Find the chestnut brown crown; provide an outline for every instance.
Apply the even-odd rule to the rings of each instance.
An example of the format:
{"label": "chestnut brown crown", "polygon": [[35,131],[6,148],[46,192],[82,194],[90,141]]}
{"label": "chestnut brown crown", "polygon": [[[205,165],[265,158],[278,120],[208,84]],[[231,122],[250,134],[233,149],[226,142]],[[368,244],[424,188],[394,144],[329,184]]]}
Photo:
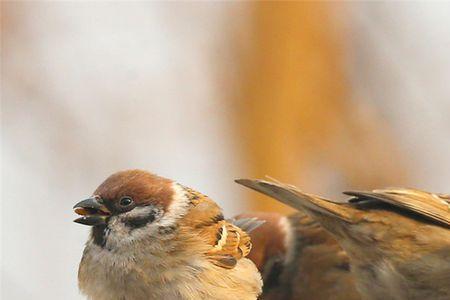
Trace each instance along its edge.
{"label": "chestnut brown crown", "polygon": [[101,198],[106,206],[118,206],[120,201],[124,197],[128,197],[132,198],[136,206],[146,205],[151,204],[159,206],[166,210],[172,201],[173,189],[170,187],[173,181],[156,175],[143,170],[135,170],[128,170],[115,173],[110,176],[97,188],[93,194]]}

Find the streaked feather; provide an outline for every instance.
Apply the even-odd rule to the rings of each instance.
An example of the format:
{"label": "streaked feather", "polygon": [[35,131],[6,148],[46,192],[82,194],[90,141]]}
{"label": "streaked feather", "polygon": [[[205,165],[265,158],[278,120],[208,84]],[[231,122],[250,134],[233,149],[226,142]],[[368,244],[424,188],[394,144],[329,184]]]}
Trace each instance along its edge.
{"label": "streaked feather", "polygon": [[251,218],[235,219],[231,219],[230,221],[231,223],[236,226],[240,228],[244,231],[248,233],[249,233],[262,225],[266,222],[265,220],[261,220],[255,217]]}
{"label": "streaked feather", "polygon": [[450,226],[450,205],[448,201],[448,197],[441,195],[413,189],[395,188],[391,189],[381,189],[370,191],[348,191],[343,193],[355,197],[350,200],[351,203],[360,202],[366,200],[375,200],[390,204],[400,208],[406,211],[411,211],[431,220],[436,221],[444,225]]}

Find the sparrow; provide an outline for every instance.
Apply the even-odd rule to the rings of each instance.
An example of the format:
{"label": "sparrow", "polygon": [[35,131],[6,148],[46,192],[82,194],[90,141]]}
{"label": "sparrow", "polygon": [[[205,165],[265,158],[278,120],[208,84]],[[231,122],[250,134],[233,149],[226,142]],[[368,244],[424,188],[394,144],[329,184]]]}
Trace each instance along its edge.
{"label": "sparrow", "polygon": [[254,212],[238,215],[235,219],[257,219],[265,222],[249,233],[252,241],[252,249],[247,257],[253,261],[262,275],[263,281],[263,292],[260,299],[265,300],[276,300],[280,299],[287,300],[304,299],[325,300],[329,299],[344,300],[357,300],[361,299],[356,287],[349,265],[349,258],[332,235],[322,228],[320,224],[307,215],[301,212],[289,215],[270,212]]}
{"label": "sparrow", "polygon": [[141,170],[129,170],[116,173],[107,178],[94,192],[91,197],[78,203],[74,207],[75,212],[82,216],[74,221],[92,227],[79,267],[78,275],[79,287],[82,293],[92,300],[180,299],[256,299],[262,290],[262,282],[260,274],[254,263],[247,257],[253,245],[247,232],[259,226],[262,222],[254,219],[225,220],[220,207],[208,197],[176,182]]}
{"label": "sparrow", "polygon": [[335,202],[310,194],[304,193],[294,186],[271,181],[242,179],[238,183],[274,198],[292,207],[305,212],[336,238],[350,259],[350,264],[357,288],[363,299],[450,299],[450,196],[438,194],[412,189],[398,188],[367,191],[351,191],[344,193],[352,197],[343,203]]}

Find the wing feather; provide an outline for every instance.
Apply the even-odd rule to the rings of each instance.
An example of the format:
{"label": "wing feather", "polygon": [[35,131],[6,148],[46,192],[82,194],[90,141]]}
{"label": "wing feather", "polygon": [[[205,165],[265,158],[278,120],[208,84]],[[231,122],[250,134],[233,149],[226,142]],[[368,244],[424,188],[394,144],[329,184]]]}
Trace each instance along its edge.
{"label": "wing feather", "polygon": [[391,189],[379,189],[371,191],[348,191],[344,193],[354,197],[350,202],[358,202],[366,200],[376,200],[391,204],[402,209],[416,213],[424,217],[448,226],[450,226],[450,205],[448,196],[431,193],[414,189],[395,188]]}
{"label": "wing feather", "polygon": [[239,227],[225,220],[223,220],[212,226],[203,229],[202,235],[205,236],[211,247],[206,254],[209,259],[216,265],[226,268],[233,268],[238,260],[248,255],[252,246],[249,235]]}
{"label": "wing feather", "polygon": [[249,233],[262,225],[266,222],[265,220],[261,220],[255,217],[251,217],[253,218],[232,219],[230,221],[232,224],[240,228],[246,232]]}

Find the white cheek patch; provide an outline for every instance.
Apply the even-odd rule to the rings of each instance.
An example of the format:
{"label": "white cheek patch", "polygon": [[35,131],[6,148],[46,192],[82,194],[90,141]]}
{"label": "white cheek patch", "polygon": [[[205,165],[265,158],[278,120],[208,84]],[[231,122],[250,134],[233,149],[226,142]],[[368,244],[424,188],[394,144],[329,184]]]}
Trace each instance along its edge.
{"label": "white cheek patch", "polygon": [[167,210],[167,211],[158,223],[161,226],[173,226],[176,222],[176,221],[182,217],[186,214],[188,210],[190,205],[190,201],[186,194],[186,192],[182,186],[177,183],[172,183],[172,188],[174,192],[173,196],[172,201]]}
{"label": "white cheek patch", "polygon": [[121,219],[136,218],[140,217],[144,217],[148,215],[153,212],[157,212],[157,208],[153,207],[155,206],[148,205],[150,206],[146,206],[136,207],[130,211],[125,213],[123,213],[118,217]]}
{"label": "white cheek patch", "polygon": [[106,240],[106,248],[111,249],[118,249],[122,248],[127,245],[130,245],[139,240],[151,238],[156,236],[158,232],[158,226],[153,223],[150,223],[145,226],[135,229],[131,229],[123,222],[116,219],[110,222],[109,228],[109,232],[108,236]]}
{"label": "white cheek patch", "polygon": [[111,218],[108,224],[109,233],[106,240],[106,248],[115,248],[129,244],[141,239],[157,236],[159,226],[154,222],[150,222],[144,226],[137,228],[130,228],[127,224],[127,220],[141,217],[144,218],[153,212],[157,221],[162,215],[162,210],[159,210],[153,206],[145,206],[143,207],[137,207],[130,211]]}

